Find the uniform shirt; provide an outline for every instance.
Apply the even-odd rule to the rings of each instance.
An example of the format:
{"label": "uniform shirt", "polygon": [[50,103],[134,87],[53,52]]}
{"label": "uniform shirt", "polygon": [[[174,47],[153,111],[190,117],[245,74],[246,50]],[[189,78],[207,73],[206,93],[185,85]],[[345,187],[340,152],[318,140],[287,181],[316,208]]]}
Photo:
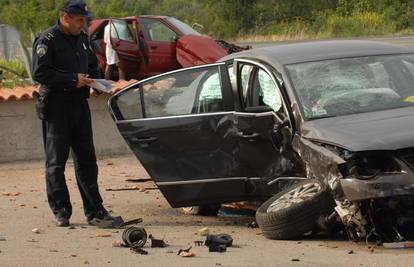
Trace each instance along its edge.
{"label": "uniform shirt", "polygon": [[99,78],[100,76],[98,69],[97,61],[90,47],[88,37],[86,33],[82,32],[77,36],[66,35],[61,29],[59,23],[43,32],[35,41],[33,45],[33,55],[32,70],[33,80],[39,83],[46,88],[53,94],[62,92],[77,93],[83,92],[87,97],[89,94],[89,87],[85,87],[81,89],[76,88],[77,82],[77,73],[89,74],[89,78]]}
{"label": "uniform shirt", "polygon": [[106,63],[109,65],[117,64],[119,61],[119,59],[116,53],[111,44],[111,22],[110,22],[105,26],[104,31],[104,41],[106,45]]}

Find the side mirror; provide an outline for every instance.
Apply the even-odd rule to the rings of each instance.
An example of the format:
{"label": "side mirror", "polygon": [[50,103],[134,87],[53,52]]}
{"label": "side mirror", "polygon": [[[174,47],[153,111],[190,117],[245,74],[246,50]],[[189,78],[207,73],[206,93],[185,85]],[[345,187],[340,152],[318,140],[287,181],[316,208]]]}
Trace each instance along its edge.
{"label": "side mirror", "polygon": [[264,106],[247,107],[246,107],[245,111],[249,113],[260,113],[269,112],[273,112],[273,109],[270,107],[266,105],[262,105]]}

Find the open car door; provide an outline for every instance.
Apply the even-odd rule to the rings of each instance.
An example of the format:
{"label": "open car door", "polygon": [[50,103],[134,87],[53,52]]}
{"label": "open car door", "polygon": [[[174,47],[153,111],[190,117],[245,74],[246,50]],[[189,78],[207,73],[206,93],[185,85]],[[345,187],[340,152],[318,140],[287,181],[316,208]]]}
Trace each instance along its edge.
{"label": "open car door", "polygon": [[128,21],[119,19],[112,19],[108,21],[110,28],[110,39],[112,47],[116,51],[119,58],[120,64],[121,69],[124,70],[125,74],[127,78],[138,78],[138,76],[142,59],[142,54],[138,45],[137,30],[133,27],[137,27],[133,20]]}
{"label": "open car door", "polygon": [[141,72],[147,77],[177,69],[181,67],[176,58],[176,41],[178,37],[177,33],[160,20],[153,18],[144,18],[137,18],[140,26],[140,31],[139,35],[140,41],[145,50],[147,61]]}
{"label": "open car door", "polygon": [[[274,162],[274,158],[261,153],[261,149],[268,152],[272,145],[272,131],[274,124],[278,123],[275,116],[256,114],[244,114],[234,110],[236,92],[231,88],[229,76],[229,67],[225,62],[221,63],[183,69],[153,77],[134,84],[114,95],[109,101],[110,110],[120,132],[133,152],[153,179],[171,205],[176,207],[231,202],[249,199],[252,193],[258,193],[252,181],[259,180],[256,166],[267,170],[264,165]],[[266,160],[258,163],[258,158]],[[243,155],[239,153],[252,153],[256,153]]]}

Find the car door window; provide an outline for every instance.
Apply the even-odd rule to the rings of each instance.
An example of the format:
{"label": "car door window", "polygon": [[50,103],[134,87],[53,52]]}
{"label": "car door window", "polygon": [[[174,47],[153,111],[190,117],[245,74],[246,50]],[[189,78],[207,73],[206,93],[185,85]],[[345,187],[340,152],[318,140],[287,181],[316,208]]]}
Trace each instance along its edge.
{"label": "car door window", "polygon": [[282,99],[278,87],[269,74],[264,70],[260,68],[257,68],[252,78],[252,88],[248,89],[251,93],[247,97],[252,99],[246,102],[246,106],[262,106],[266,105],[273,109],[276,112],[282,111]]}
{"label": "car door window", "polygon": [[168,42],[172,42],[176,41],[178,37],[176,33],[161,22],[157,20],[151,19],[142,19],[141,22],[142,20],[143,27],[146,34],[151,41]]}
{"label": "car door window", "polygon": [[141,92],[138,85],[137,85],[132,88],[128,90],[122,92],[114,98],[111,104],[111,107],[115,117],[119,120],[123,120],[138,119],[143,118],[142,100],[141,96]]}
{"label": "car door window", "polygon": [[253,71],[253,66],[251,65],[246,64],[242,64],[240,68],[241,69],[240,74],[240,87],[242,91],[243,99],[245,102],[246,103],[247,103],[248,95],[247,97],[248,91],[249,80],[251,73],[252,69]]}
{"label": "car door window", "polygon": [[151,79],[127,90],[124,90],[111,100],[111,106],[115,117],[119,120],[123,120],[160,117],[195,114],[224,111],[222,88],[219,69],[219,65],[215,65],[175,72]]}
{"label": "car door window", "polygon": [[[218,112],[224,110],[223,95],[222,95],[220,75],[218,72],[214,72],[202,83],[201,90],[199,97],[200,103],[198,113],[206,112]],[[231,80],[233,76],[233,64],[229,64],[227,68],[229,77]]]}
{"label": "car door window", "polygon": [[134,41],[133,36],[131,32],[127,22],[120,20],[112,20],[111,31],[111,37],[117,39],[127,41]]}

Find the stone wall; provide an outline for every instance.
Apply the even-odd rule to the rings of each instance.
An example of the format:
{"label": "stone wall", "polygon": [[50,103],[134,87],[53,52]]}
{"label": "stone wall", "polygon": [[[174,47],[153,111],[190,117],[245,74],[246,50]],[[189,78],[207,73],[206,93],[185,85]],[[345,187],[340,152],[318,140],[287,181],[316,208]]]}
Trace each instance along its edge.
{"label": "stone wall", "polygon": [[[44,154],[41,127],[41,122],[37,117],[35,111],[35,100],[9,100],[5,102],[0,102],[0,162],[6,162],[27,160],[44,159]],[[97,156],[107,156],[132,153],[118,131],[111,117],[107,107],[108,95],[102,95],[98,97],[92,95],[89,100],[92,116],[92,120],[94,136],[94,142]]]}

